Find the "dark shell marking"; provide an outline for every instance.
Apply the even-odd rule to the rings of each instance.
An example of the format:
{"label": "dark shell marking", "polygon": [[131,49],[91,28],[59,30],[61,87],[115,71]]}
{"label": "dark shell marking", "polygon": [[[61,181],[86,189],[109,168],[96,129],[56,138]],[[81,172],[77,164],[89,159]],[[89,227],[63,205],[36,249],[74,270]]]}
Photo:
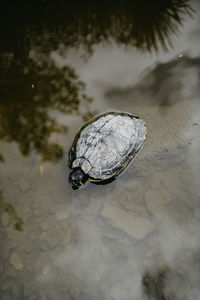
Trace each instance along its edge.
{"label": "dark shell marking", "polygon": [[83,125],[77,134],[73,142],[69,155],[69,166],[71,169],[79,167],[89,176],[89,181],[93,182],[104,181],[116,176],[123,171],[130,162],[141,147],[145,139],[146,129],[144,122],[140,117],[128,113],[118,112],[110,112],[98,116]]}

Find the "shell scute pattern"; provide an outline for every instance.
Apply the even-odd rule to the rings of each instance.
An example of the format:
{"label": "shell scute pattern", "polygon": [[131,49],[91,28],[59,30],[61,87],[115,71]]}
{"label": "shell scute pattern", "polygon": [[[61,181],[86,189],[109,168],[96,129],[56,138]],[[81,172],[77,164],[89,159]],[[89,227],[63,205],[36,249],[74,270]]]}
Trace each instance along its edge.
{"label": "shell scute pattern", "polygon": [[[77,142],[77,157],[86,156],[87,154],[88,156],[87,151],[91,152],[91,150],[97,147],[100,147],[99,142],[101,142],[102,137],[102,133],[101,132],[103,127],[106,126],[107,122],[109,122],[113,117],[112,115],[108,115],[99,119],[95,122],[89,125],[81,132],[80,137]],[[95,149],[95,152],[97,152],[97,149]]]}
{"label": "shell scute pattern", "polygon": [[126,167],[135,154],[141,147],[145,138],[146,130],[143,120],[130,114],[122,113],[110,113],[103,115],[90,123],[79,132],[79,136],[76,142],[75,164],[78,165],[78,159],[81,158],[86,159],[88,164],[87,166],[88,174],[91,178],[96,178],[105,179],[116,175]]}

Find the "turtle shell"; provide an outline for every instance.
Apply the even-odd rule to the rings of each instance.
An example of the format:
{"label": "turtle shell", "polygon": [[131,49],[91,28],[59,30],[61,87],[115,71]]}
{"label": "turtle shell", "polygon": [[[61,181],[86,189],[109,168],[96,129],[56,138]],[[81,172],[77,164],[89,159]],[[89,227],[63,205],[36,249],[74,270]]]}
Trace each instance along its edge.
{"label": "turtle shell", "polygon": [[81,167],[85,173],[87,173],[89,177],[89,181],[103,181],[116,176],[123,171],[141,147],[145,139],[146,132],[146,128],[143,120],[138,116],[122,112],[110,112],[98,116],[83,125],[77,134],[73,142],[69,157],[69,168]]}

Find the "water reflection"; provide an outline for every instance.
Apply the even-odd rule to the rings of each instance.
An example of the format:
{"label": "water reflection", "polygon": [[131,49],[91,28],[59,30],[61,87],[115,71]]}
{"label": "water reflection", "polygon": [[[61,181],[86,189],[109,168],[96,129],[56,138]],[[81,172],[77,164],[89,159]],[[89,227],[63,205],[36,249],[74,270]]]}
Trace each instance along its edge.
{"label": "water reflection", "polygon": [[[147,77],[126,94],[125,89],[112,90],[107,102],[102,98],[98,98],[103,111],[111,108],[135,111],[142,114],[147,124],[148,132],[147,140],[142,151],[135,162],[119,180],[106,186],[91,185],[77,193],[70,188],[65,171],[66,158],[56,163],[41,163],[38,154],[42,155],[43,160],[54,160],[62,155],[62,146],[52,146],[54,136],[59,134],[66,150],[71,146],[73,135],[81,124],[83,115],[88,118],[92,111],[92,103],[84,87],[83,81],[88,83],[88,79],[70,67],[70,62],[66,61],[65,67],[57,65],[52,57],[52,50],[64,57],[70,50],[70,45],[90,48],[99,41],[107,42],[110,37],[121,44],[130,41],[130,45],[137,44],[133,37],[126,37],[126,30],[120,22],[124,22],[124,12],[135,5],[125,1],[107,3],[94,1],[81,3],[78,11],[75,1],[68,10],[63,9],[68,5],[61,1],[52,4],[54,9],[49,9],[51,1],[37,1],[31,9],[29,1],[22,10],[18,2],[13,4],[11,12],[0,19],[4,32],[1,45],[1,121],[2,148],[7,158],[1,165],[1,184],[5,199],[1,199],[1,226],[2,257],[0,264],[1,296],[2,300],[41,299],[112,300],[147,299],[156,295],[182,300],[199,299],[199,240],[200,209],[199,202],[199,85],[199,60],[186,55],[156,66],[146,73]],[[66,135],[61,121],[68,118],[71,126]],[[91,24],[86,17],[93,13],[93,6],[98,10]],[[119,76],[127,75],[124,64],[125,51],[121,60],[122,71]],[[102,68],[103,52],[97,61],[97,71]],[[133,49],[129,52],[131,60],[138,60]],[[14,223],[20,224],[23,231],[13,230]],[[143,284],[146,275],[150,283],[146,290]],[[72,114],[77,115],[76,121],[70,122]],[[81,106],[86,106],[87,115],[83,114]],[[7,26],[8,22],[21,25],[11,27]],[[106,71],[113,67],[107,60]],[[91,76],[96,76],[95,69],[90,70]],[[161,102],[167,93],[169,101]],[[118,15],[114,4],[122,10]],[[151,2],[160,6],[163,1]],[[144,20],[138,15],[138,24]],[[16,149],[19,146],[25,157]],[[61,12],[57,18],[58,4]],[[138,61],[138,65],[143,63],[143,57]],[[143,49],[147,49],[148,42],[145,42]],[[139,96],[138,103],[133,95]],[[176,1],[177,3],[189,3],[185,1]],[[102,94],[107,91],[104,85]],[[118,58],[114,63],[119,66]],[[4,141],[17,142],[8,144]],[[131,11],[126,16],[133,15]],[[115,87],[120,86],[114,82]]]}
{"label": "water reflection", "polygon": [[0,66],[0,72],[4,76],[1,82],[0,122],[0,138],[8,142],[14,141],[18,143],[20,150],[23,155],[28,155],[32,149],[41,155],[43,161],[51,160],[55,160],[59,158],[63,155],[63,149],[56,143],[50,142],[50,138],[53,133],[65,133],[67,128],[58,123],[54,117],[49,113],[54,109],[62,113],[71,114],[74,112],[79,113],[80,103],[86,105],[92,100],[84,92],[85,85],[79,79],[72,67],[66,66],[60,69],[57,68],[53,60],[45,54],[33,51],[27,56],[21,56],[18,58],[13,54],[2,54],[2,58]]}
{"label": "water reflection", "polygon": [[200,80],[200,57],[191,57],[186,54],[180,57],[177,57],[167,62],[159,63],[150,70],[146,70],[145,74],[140,78],[136,84],[122,88],[116,87],[112,87],[112,89],[108,89],[105,94],[106,97],[110,103],[120,103],[122,97],[124,100],[123,106],[131,105],[130,103],[135,105],[139,104],[152,106],[169,107],[178,103],[179,102],[194,98],[199,94],[200,90],[199,82]]}
{"label": "water reflection", "polygon": [[[84,92],[85,84],[81,81],[73,68],[68,65],[58,68],[51,56],[51,51],[59,48],[60,54],[67,53],[70,47],[84,46],[91,55],[93,45],[102,42],[110,43],[111,40],[119,44],[124,44],[137,47],[141,50],[157,50],[160,44],[165,49],[170,42],[170,34],[175,33],[182,23],[182,18],[185,13],[191,14],[192,10],[187,0],[180,0],[175,2],[171,1],[164,2],[156,1],[149,3],[145,1],[114,1],[108,3],[92,1],[68,3],[61,1],[57,3],[38,1],[32,5],[13,3],[12,7],[7,4],[1,12],[2,34],[0,73],[2,77],[0,84],[1,93],[0,100],[0,138],[8,142],[14,141],[18,144],[22,154],[27,155],[33,150],[40,154],[43,161],[59,159],[63,154],[63,148],[56,142],[49,141],[54,133],[63,133],[66,129],[55,118],[50,115],[50,111],[56,110],[65,114],[80,113],[80,105],[87,107],[82,115],[84,119],[90,118],[93,114],[88,106],[92,99]],[[9,9],[9,20],[5,19],[5,13]],[[2,154],[0,160],[4,160]]]}
{"label": "water reflection", "polygon": [[142,50],[158,49],[160,44],[165,50],[170,44],[170,35],[176,33],[183,22],[183,15],[192,13],[192,9],[188,0],[166,1],[159,1],[155,0],[150,2],[144,0],[140,1],[132,1],[128,0],[124,1],[118,0],[106,2],[104,1],[82,1],[77,0],[70,3],[62,0],[57,3],[49,1],[41,1],[33,2],[32,5],[13,3],[11,8],[5,4],[5,10],[9,9],[9,21],[6,16],[3,9],[1,21],[3,25],[3,41],[2,45],[8,52],[8,47],[15,49],[24,43],[24,46],[34,39],[37,45],[44,44],[48,45],[47,52],[49,51],[49,46],[54,49],[57,44],[61,42],[68,47],[83,45],[90,49],[95,44],[113,39],[118,43],[134,46]]}

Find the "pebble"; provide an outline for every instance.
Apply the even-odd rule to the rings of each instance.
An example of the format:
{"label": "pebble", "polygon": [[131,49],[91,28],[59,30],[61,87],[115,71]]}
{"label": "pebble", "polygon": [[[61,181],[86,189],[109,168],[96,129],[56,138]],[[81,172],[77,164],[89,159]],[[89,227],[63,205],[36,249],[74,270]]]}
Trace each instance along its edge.
{"label": "pebble", "polygon": [[47,221],[45,220],[40,223],[40,227],[42,231],[46,231],[48,229],[49,225]]}
{"label": "pebble", "polygon": [[67,209],[66,208],[62,210],[60,210],[55,212],[55,218],[57,221],[61,221],[67,219],[69,217],[69,213]]}
{"label": "pebble", "polygon": [[108,203],[104,207],[104,208],[101,213],[104,217],[111,219],[115,226],[119,227],[122,230],[131,236],[136,239],[143,239],[148,233],[152,232],[155,228],[155,224],[151,222],[146,218],[132,215],[131,213],[126,211],[121,208],[114,205],[112,205]]}
{"label": "pebble", "polygon": [[14,252],[14,253],[11,254],[9,261],[12,266],[17,270],[21,270],[19,271],[23,270],[24,267],[21,259],[18,254]]}
{"label": "pebble", "polygon": [[7,212],[5,212],[2,214],[1,221],[3,226],[7,226],[9,224],[10,220],[10,218]]}
{"label": "pebble", "polygon": [[19,189],[23,192],[27,192],[30,188],[30,186],[27,180],[22,178],[19,183]]}
{"label": "pebble", "polygon": [[51,270],[51,266],[48,262],[48,264],[45,264],[42,268],[42,274],[47,275]]}

